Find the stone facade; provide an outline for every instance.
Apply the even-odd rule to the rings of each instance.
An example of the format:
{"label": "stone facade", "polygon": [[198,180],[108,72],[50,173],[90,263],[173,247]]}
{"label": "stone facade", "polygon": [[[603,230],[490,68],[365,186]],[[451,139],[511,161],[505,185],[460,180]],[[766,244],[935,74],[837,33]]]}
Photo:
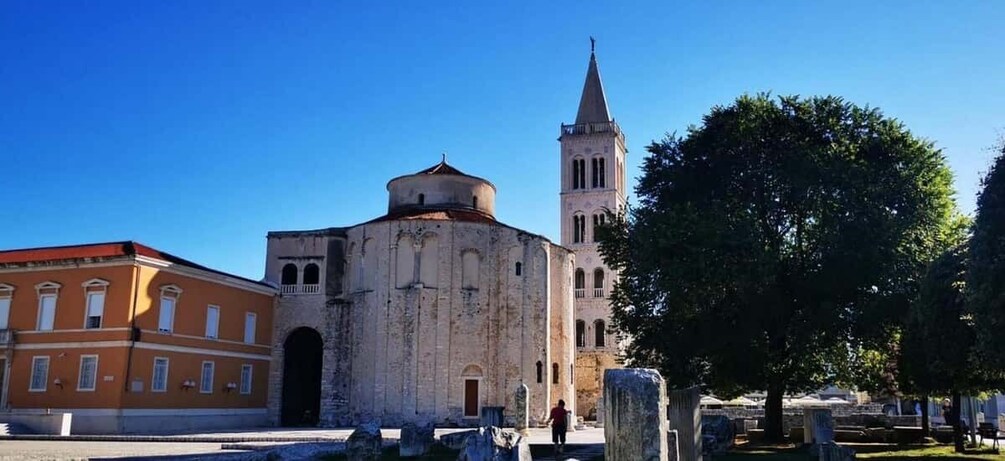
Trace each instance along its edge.
{"label": "stone facade", "polygon": [[572,407],[577,414],[592,419],[596,414],[595,402],[601,397],[604,370],[619,366],[619,340],[610,331],[610,310],[608,297],[618,275],[605,265],[599,253],[593,226],[606,220],[606,211],[620,212],[626,208],[625,160],[627,152],[624,135],[609,113],[595,56],[591,54],[591,58],[575,124],[562,126],[559,140],[561,145],[561,245],[574,250],[576,257],[574,296],[576,331],[576,406]]}
{"label": "stone facade", "polygon": [[[572,281],[575,259],[572,252],[541,237],[497,222],[493,217],[495,188],[488,181],[464,174],[444,163],[415,174],[390,181],[388,214],[357,226],[307,231],[270,232],[265,278],[279,286],[282,293],[276,313],[269,405],[270,420],[279,425],[291,411],[282,388],[302,384],[289,382],[302,364],[285,353],[292,334],[307,327],[322,337],[320,399],[316,424],[324,426],[343,426],[375,421],[385,426],[431,421],[438,425],[477,425],[482,406],[505,406],[504,417],[511,425],[516,409],[513,390],[522,383],[528,385],[530,420],[543,420],[556,399],[574,400],[574,369]],[[310,424],[310,405],[292,410]]]}

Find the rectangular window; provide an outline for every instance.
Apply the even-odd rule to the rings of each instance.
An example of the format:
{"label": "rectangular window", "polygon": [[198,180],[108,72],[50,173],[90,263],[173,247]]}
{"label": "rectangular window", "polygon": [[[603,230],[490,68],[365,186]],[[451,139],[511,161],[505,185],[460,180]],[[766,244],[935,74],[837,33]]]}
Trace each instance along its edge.
{"label": "rectangular window", "polygon": [[162,332],[171,332],[173,329],[173,319],[176,299],[167,297],[161,297],[161,302],[160,306],[158,330]]}
{"label": "rectangular window", "polygon": [[166,392],[167,388],[167,384],[169,364],[169,358],[158,357],[154,359],[153,371],[153,375],[151,383],[151,392]]}
{"label": "rectangular window", "polygon": [[92,329],[101,328],[103,313],[103,307],[105,299],[105,292],[89,292],[87,295],[87,317],[85,321],[85,328]]}
{"label": "rectangular window", "polygon": [[215,363],[211,361],[204,361],[202,364],[202,371],[200,383],[200,393],[212,393],[213,386]]}
{"label": "rectangular window", "polygon": [[49,361],[49,356],[38,356],[32,358],[32,368],[29,391],[38,392],[42,392],[46,391],[48,379]]}
{"label": "rectangular window", "polygon": [[54,293],[40,296],[39,305],[39,312],[37,330],[44,331],[53,331],[57,297]]}
{"label": "rectangular window", "polygon": [[206,326],[205,336],[208,338],[218,338],[219,316],[219,307],[210,305],[207,309]]}
{"label": "rectangular window", "polygon": [[8,325],[9,317],[10,310],[11,298],[7,297],[8,298],[0,298],[0,330],[8,329]]}
{"label": "rectangular window", "polygon": [[592,158],[592,188],[599,188],[599,158]]}
{"label": "rectangular window", "polygon": [[605,162],[604,158],[598,158],[597,160],[598,168],[598,172],[595,174],[598,178],[598,185],[601,189],[606,187],[606,183],[605,179],[606,175],[605,166]]}
{"label": "rectangular window", "polygon": [[248,344],[255,344],[256,322],[256,314],[252,313],[246,313],[245,329],[244,334],[244,342]]}
{"label": "rectangular window", "polygon": [[240,386],[240,394],[250,394],[252,385],[253,369],[251,364],[242,365],[241,373]]}
{"label": "rectangular window", "polygon": [[77,391],[95,391],[96,383],[98,355],[83,355],[81,356]]}

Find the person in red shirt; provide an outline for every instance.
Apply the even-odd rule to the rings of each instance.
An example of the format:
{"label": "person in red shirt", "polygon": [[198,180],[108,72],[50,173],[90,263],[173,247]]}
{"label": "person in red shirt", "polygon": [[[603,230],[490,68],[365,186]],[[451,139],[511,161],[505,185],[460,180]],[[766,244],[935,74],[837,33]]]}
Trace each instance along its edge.
{"label": "person in red shirt", "polygon": [[566,442],[566,435],[568,420],[568,411],[565,410],[565,404],[564,400],[559,400],[558,406],[551,409],[548,423],[551,423],[552,431],[552,438],[556,453],[562,453]]}

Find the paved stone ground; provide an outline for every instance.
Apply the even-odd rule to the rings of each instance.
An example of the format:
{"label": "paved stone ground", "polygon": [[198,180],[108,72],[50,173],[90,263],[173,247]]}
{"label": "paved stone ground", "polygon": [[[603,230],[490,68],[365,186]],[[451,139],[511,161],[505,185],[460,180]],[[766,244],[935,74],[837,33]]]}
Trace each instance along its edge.
{"label": "paved stone ground", "polygon": [[[40,440],[0,440],[0,461],[21,460],[138,458],[185,459],[190,460],[223,455],[223,459],[241,459],[240,454],[249,452],[237,450],[221,450],[222,444],[238,440],[244,445],[267,447],[294,443],[300,440],[317,440],[344,441],[351,433],[353,429],[300,429],[261,428],[255,429],[193,434],[167,437],[155,442],[146,437],[130,440],[126,436],[114,441]],[[579,447],[556,459],[589,459],[599,446],[599,455],[603,452],[603,429],[591,429],[567,433],[567,443],[586,447],[581,454]],[[551,443],[550,429],[530,429],[529,442],[534,445],[547,445]],[[396,429],[382,429],[384,439],[398,440],[400,430]],[[471,429],[438,429],[436,435],[467,430]]]}

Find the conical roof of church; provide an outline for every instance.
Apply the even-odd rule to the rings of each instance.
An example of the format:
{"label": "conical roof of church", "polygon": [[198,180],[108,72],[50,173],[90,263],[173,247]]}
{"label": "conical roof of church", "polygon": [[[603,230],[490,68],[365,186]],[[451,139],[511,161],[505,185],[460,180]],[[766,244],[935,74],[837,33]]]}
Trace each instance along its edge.
{"label": "conical roof of church", "polygon": [[587,74],[575,123],[578,124],[604,122],[610,122],[611,118],[608,107],[595,55],[592,51]]}
{"label": "conical roof of church", "polygon": [[441,162],[433,166],[420,171],[415,174],[420,175],[424,174],[429,175],[450,175],[471,176],[462,172],[456,168],[446,163],[445,157]]}

